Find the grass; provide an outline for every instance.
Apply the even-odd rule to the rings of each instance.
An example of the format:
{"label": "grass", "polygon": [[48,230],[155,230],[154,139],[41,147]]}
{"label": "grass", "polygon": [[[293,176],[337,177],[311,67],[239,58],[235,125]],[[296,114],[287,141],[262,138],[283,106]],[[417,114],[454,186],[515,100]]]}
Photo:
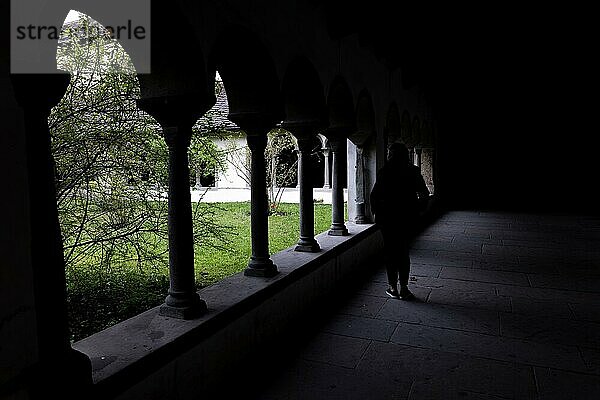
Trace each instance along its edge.
{"label": "grass", "polygon": [[[230,227],[236,234],[228,236],[230,243],[227,249],[215,249],[208,246],[200,247],[195,249],[196,273],[196,278],[200,286],[205,286],[241,271],[245,268],[251,255],[250,210],[250,203],[220,203],[216,205],[222,210],[218,217],[220,225]],[[278,210],[280,213],[269,216],[269,238],[270,252],[274,253],[294,245],[299,237],[299,212],[297,204],[281,204]],[[315,232],[319,233],[327,230],[331,223],[331,206],[324,204],[315,204]]]}
{"label": "grass", "polygon": [[[74,342],[160,304],[164,301],[169,286],[168,265],[161,269],[149,268],[145,270],[116,266],[108,272],[102,272],[92,266],[79,265],[78,268],[70,268],[67,273],[69,315],[71,330],[71,338]],[[207,286],[245,269],[251,254],[250,215],[250,202],[216,204],[216,221],[220,226],[227,227],[226,243],[206,243],[200,246],[195,246],[195,260],[196,282],[198,287]],[[269,216],[269,234],[270,252],[274,253],[294,245],[299,237],[299,213],[298,204],[280,204],[277,214]],[[331,205],[315,203],[315,232],[319,233],[327,230],[331,223]]]}

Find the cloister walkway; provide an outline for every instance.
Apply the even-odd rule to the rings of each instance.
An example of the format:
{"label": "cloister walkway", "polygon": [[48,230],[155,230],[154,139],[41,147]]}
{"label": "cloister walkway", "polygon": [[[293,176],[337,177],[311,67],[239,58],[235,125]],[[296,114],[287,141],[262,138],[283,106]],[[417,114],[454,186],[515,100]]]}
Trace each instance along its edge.
{"label": "cloister walkway", "polygon": [[386,297],[385,272],[382,268],[337,303],[330,314],[301,340],[282,345],[267,362],[272,368],[261,372],[244,390],[246,399],[358,399],[365,400],[388,399],[600,399],[600,218],[579,216],[457,211],[446,213],[417,237],[413,245],[411,287],[419,301],[406,302]]}

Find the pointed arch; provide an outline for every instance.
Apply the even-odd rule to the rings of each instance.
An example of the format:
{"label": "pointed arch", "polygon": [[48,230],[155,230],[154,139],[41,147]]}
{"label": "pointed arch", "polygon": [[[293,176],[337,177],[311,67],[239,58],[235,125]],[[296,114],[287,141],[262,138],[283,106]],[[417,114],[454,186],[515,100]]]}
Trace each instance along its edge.
{"label": "pointed arch", "polygon": [[428,121],[424,121],[422,125],[420,143],[423,147],[433,147],[433,142],[432,131],[430,123]]}
{"label": "pointed arch", "polygon": [[[179,123],[182,115],[189,119],[190,127],[215,103],[213,87],[210,83],[213,78],[208,76],[206,70],[206,58],[202,47],[184,13],[176,2],[153,2],[151,18],[152,33],[151,50],[152,57],[151,64],[151,74],[139,74],[141,97],[138,103],[142,109],[149,112],[164,126],[174,126]],[[170,105],[169,112],[165,111],[164,103],[168,99]]]}
{"label": "pointed arch", "polygon": [[389,106],[386,118],[386,130],[388,144],[401,139],[401,120],[397,105],[394,101]]}
{"label": "pointed arch", "polygon": [[409,113],[406,109],[402,114],[401,121],[401,140],[409,147],[412,143],[412,121]]}
{"label": "pointed arch", "polygon": [[412,122],[412,130],[411,141],[411,145],[414,146],[420,145],[421,137],[421,122],[418,116],[416,115],[415,115]]}
{"label": "pointed arch", "polygon": [[327,110],[323,87],[316,69],[306,57],[300,56],[291,61],[287,67],[282,84],[282,93],[284,101],[285,113],[285,120],[289,123],[300,122],[305,123],[310,121],[317,125],[325,126],[327,122]]}
{"label": "pointed arch", "polygon": [[267,48],[256,34],[243,26],[235,25],[226,28],[216,40],[210,53],[208,64],[209,73],[214,77],[217,70],[221,77],[226,90],[229,107],[229,115],[252,113],[257,113],[271,118],[273,122],[279,122],[283,116],[279,78],[272,58]]}
{"label": "pointed arch", "polygon": [[329,88],[327,99],[327,103],[329,118],[329,126],[333,128],[339,127],[350,128],[354,128],[356,123],[356,119],[354,111],[354,106],[352,94],[346,81],[342,76],[338,75],[333,80]]}
{"label": "pointed arch", "polygon": [[375,120],[375,113],[370,93],[365,88],[359,93],[356,109],[356,131],[348,138],[355,144],[361,146],[367,142],[374,133],[376,129]]}

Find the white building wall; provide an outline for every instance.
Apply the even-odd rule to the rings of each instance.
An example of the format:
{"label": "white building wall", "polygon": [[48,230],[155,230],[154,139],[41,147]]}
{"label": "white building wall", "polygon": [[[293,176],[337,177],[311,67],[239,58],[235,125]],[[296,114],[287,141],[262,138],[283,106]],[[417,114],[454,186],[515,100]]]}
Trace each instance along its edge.
{"label": "white building wall", "polygon": [[217,172],[216,181],[216,187],[221,188],[249,188],[249,180],[250,175],[249,154],[249,150],[247,146],[245,134],[238,137],[234,136],[222,139],[218,137],[212,140],[218,148],[226,154],[226,166],[224,170]]}

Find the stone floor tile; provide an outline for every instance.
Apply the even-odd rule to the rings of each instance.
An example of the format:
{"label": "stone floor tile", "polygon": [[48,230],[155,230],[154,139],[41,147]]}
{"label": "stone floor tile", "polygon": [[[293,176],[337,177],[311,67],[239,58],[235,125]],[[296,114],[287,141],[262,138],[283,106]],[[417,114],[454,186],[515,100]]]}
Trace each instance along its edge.
{"label": "stone floor tile", "polygon": [[522,273],[483,270],[479,269],[465,268],[443,267],[440,274],[440,278],[463,280],[480,282],[504,284],[522,286],[530,286],[526,275]]}
{"label": "stone floor tile", "polygon": [[348,314],[361,317],[375,317],[387,300],[382,297],[373,296],[356,294],[336,312],[343,314]]}
{"label": "stone floor tile", "polygon": [[581,321],[544,316],[530,316],[504,313],[500,313],[501,336],[527,340],[540,343],[555,343],[574,346],[583,346],[600,349],[600,323]]}
{"label": "stone floor tile", "polygon": [[425,250],[434,251],[440,249],[444,249],[450,246],[451,242],[432,239],[429,238],[419,237],[411,243],[411,250]]}
{"label": "stone floor tile", "polygon": [[[528,254],[519,254],[521,255],[516,255],[521,265],[529,265],[546,267],[550,267],[558,273],[561,273],[560,266],[568,266],[572,265],[570,261],[564,254],[539,256]],[[547,273],[551,273],[550,271]]]}
{"label": "stone floor tile", "polygon": [[508,398],[469,391],[462,388],[459,382],[450,381],[447,379],[441,378],[443,379],[432,381],[415,381],[411,387],[411,388],[408,400],[437,400],[441,399],[448,400],[504,400]]}
{"label": "stone floor tile", "polygon": [[485,229],[472,227],[468,227],[463,230],[465,231],[456,235],[459,236],[463,236],[469,238],[480,239],[484,240],[485,239],[493,240],[492,235],[489,229]]}
{"label": "stone floor tile", "polygon": [[447,352],[508,362],[517,362],[523,364],[561,368],[567,370],[583,372],[588,371],[576,347],[556,344],[542,344],[515,339],[470,332],[405,323],[401,323],[392,336],[391,342],[403,345],[413,346]]}
{"label": "stone floor tile", "polygon": [[[429,349],[404,346],[391,343],[374,342],[369,348],[357,367],[357,371],[377,371],[389,379],[413,379],[413,385],[411,391],[412,398],[419,399],[417,392],[426,395],[441,394],[444,387],[448,390],[448,396],[452,395],[452,389],[476,393],[484,393],[496,396],[526,398],[530,398],[535,389],[532,371],[530,367],[510,362],[497,361]],[[446,395],[438,398],[447,399]]]}
{"label": "stone floor tile", "polygon": [[370,371],[358,373],[354,370],[321,363],[303,360],[298,360],[292,365],[282,369],[274,376],[269,377],[270,384],[266,385],[259,389],[254,389],[249,396],[244,397],[249,400],[354,400],[377,399],[407,399],[410,390],[411,382],[400,380],[385,380],[375,371]]}
{"label": "stone floor tile", "polygon": [[306,360],[312,361],[316,361],[347,368],[354,368],[369,345],[370,340],[361,338],[342,336],[323,332],[318,334],[301,350],[300,357]]}
{"label": "stone floor tile", "polygon": [[524,235],[520,238],[513,238],[507,237],[502,239],[502,244],[509,247],[512,246],[520,247],[541,248],[547,248],[552,249],[562,244],[562,241],[559,239],[553,240],[546,237],[534,237],[530,235]]}
{"label": "stone floor tile", "polygon": [[463,356],[459,358],[461,361],[458,368],[451,371],[442,378],[453,382],[455,386],[461,391],[467,391],[475,395],[476,393],[482,396],[499,396],[507,398],[529,399],[533,399],[535,395],[535,384],[533,372],[531,367],[510,362],[497,361],[467,356]]}
{"label": "stone floor tile", "polygon": [[471,282],[459,280],[427,277],[416,277],[412,281],[416,286],[425,288],[438,289],[444,288],[451,290],[477,291],[482,292],[486,292],[492,294],[496,294],[496,285],[494,284],[482,282]]}
{"label": "stone floor tile", "polygon": [[573,312],[576,319],[584,321],[589,321],[600,322],[600,302],[591,302],[586,303],[579,303],[569,302],[569,306]]}
{"label": "stone floor tile", "polygon": [[534,371],[538,388],[539,400],[564,400],[568,399],[577,400],[596,400],[600,398],[600,377],[557,370],[549,368],[541,368],[535,367]]}
{"label": "stone floor tile", "polygon": [[471,309],[472,308],[447,306],[429,303],[394,301],[388,301],[379,312],[377,317],[388,320],[438,327],[449,328],[495,335],[499,335],[499,324],[498,315],[495,311]]}
{"label": "stone floor tile", "polygon": [[442,288],[440,289],[432,289],[430,296],[429,294],[428,302],[434,304],[464,307],[470,307],[476,309],[480,309],[497,311],[512,312],[511,302],[510,298],[498,296],[487,291],[462,290]]}
{"label": "stone floor tile", "polygon": [[[480,266],[487,263],[490,264],[510,266],[519,265],[519,257],[513,254],[505,255],[480,254],[472,258],[472,266],[476,265]],[[523,271],[516,269],[507,271],[514,272],[521,272]]]}
{"label": "stone floor tile", "polygon": [[411,251],[410,256],[413,263],[429,265],[453,266],[460,267],[468,267],[472,266],[473,261],[476,257],[472,254],[465,254],[458,252],[452,252],[439,250],[432,254],[423,254]]}
{"label": "stone floor tile", "polygon": [[432,277],[438,277],[441,270],[442,266],[438,265],[416,264],[418,263],[411,263],[410,274],[411,276]]}
{"label": "stone floor tile", "polygon": [[368,339],[388,342],[396,327],[398,322],[387,320],[361,317],[350,315],[336,315],[321,329],[325,332],[358,338]]}
{"label": "stone floor tile", "polygon": [[600,349],[594,349],[590,348],[580,347],[580,351],[585,364],[588,368],[589,372],[600,376]]}
{"label": "stone floor tile", "polygon": [[522,264],[517,261],[512,262],[500,261],[490,261],[474,260],[472,264],[472,268],[477,269],[481,269],[483,270],[512,272],[528,274],[543,273],[556,273],[557,269],[551,265],[544,263],[540,265],[536,264]]}
{"label": "stone floor tile", "polygon": [[511,297],[512,309],[513,313],[526,315],[548,317],[569,318],[573,318],[573,314],[567,303],[561,301],[551,300],[539,300],[521,297]]}
{"label": "stone floor tile", "polygon": [[600,304],[600,294],[596,293],[577,292],[557,289],[539,288],[532,288],[504,285],[496,285],[497,295],[513,297],[520,297],[538,300],[546,300],[557,301],[567,303],[585,303]]}
{"label": "stone floor tile", "polygon": [[600,293],[600,279],[582,276],[578,277],[562,274],[533,274],[528,276],[532,287],[559,289],[588,292],[593,292]]}

